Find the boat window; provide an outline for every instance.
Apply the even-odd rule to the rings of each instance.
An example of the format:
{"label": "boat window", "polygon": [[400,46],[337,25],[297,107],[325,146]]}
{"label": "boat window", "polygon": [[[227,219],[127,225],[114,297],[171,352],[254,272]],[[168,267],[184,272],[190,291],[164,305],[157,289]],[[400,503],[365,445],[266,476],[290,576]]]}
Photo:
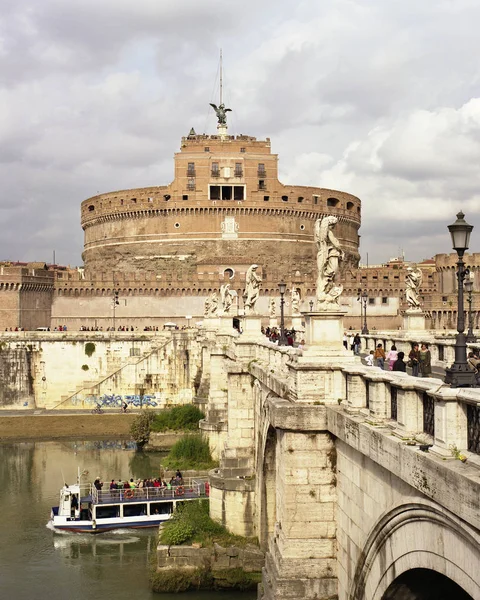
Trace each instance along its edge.
{"label": "boat window", "polygon": [[147,505],[144,503],[140,504],[128,504],[123,506],[124,517],[128,517],[143,516],[147,515]]}
{"label": "boat window", "polygon": [[96,518],[98,519],[111,518],[115,518],[120,516],[120,505],[112,505],[108,506],[96,506]]}
{"label": "boat window", "polygon": [[154,502],[150,504],[150,515],[163,514],[171,514],[173,511],[173,502],[166,502],[168,503],[162,502]]}

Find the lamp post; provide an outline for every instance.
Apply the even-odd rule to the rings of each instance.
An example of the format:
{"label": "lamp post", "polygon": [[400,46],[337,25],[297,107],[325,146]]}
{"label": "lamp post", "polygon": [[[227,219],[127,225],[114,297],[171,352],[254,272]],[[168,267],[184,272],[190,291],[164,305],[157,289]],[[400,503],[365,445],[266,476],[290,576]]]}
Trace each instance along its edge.
{"label": "lamp post", "polygon": [[286,283],[282,282],[278,284],[281,298],[280,301],[280,336],[278,342],[278,346],[284,346],[288,345],[288,344],[285,332],[284,313],[284,297],[286,290]]}
{"label": "lamp post", "polygon": [[313,312],[314,302],[312,299],[309,303],[310,308],[310,312]]}
{"label": "lamp post", "polygon": [[113,314],[113,331],[115,331],[116,319],[116,308],[119,304],[119,291],[115,289],[114,288],[112,300]]}
{"label": "lamp post", "polygon": [[[359,288],[358,293],[357,301],[360,301],[361,317],[361,322],[363,317],[363,323],[361,331],[362,334],[370,334],[367,325],[367,319],[366,315],[368,296],[367,291],[363,289],[363,293]],[[363,307],[363,312],[362,310]]]}
{"label": "lamp post", "polygon": [[453,224],[448,226],[451,235],[453,248],[457,253],[458,258],[457,265],[458,298],[457,315],[457,334],[455,344],[455,360],[450,368],[446,368],[445,383],[449,384],[453,387],[472,387],[475,383],[474,371],[470,367],[467,361],[465,326],[464,301],[464,279],[469,275],[469,271],[465,266],[463,259],[464,253],[468,249],[470,236],[473,227],[466,222],[464,218],[464,214],[460,211],[457,215],[457,220]]}
{"label": "lamp post", "polygon": [[473,297],[472,299],[473,287],[473,274],[474,273],[470,272],[464,283],[464,287],[467,293],[468,313],[468,330],[466,338],[466,341],[470,343],[476,343],[477,339],[473,331],[473,318],[472,305]]}

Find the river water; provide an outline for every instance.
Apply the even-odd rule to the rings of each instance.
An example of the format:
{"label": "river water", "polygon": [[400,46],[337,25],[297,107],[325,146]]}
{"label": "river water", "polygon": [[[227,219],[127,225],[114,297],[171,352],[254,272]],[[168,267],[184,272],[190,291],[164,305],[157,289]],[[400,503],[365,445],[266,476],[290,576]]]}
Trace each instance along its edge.
{"label": "river water", "polygon": [[0,598],[10,598],[16,600],[96,600],[101,598],[119,600],[182,600],[228,600],[249,600],[255,598],[255,593],[239,594],[228,592],[191,592],[183,595],[153,594],[148,587],[148,556],[155,548],[156,530],[126,530],[95,535],[83,534],[57,533],[47,527],[52,505],[58,505],[58,494],[63,482],[72,483],[76,481],[77,468],[88,471],[91,480],[99,476],[106,482],[114,479],[158,475],[161,455],[157,453],[138,454],[129,442],[89,440],[73,442],[29,442],[0,445]]}

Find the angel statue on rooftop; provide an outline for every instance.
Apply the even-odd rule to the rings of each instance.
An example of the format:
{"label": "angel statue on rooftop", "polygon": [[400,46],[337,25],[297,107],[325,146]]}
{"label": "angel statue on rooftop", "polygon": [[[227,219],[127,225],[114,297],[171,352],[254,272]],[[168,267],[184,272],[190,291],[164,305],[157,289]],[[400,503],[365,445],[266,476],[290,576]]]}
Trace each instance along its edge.
{"label": "angel statue on rooftop", "polygon": [[344,253],[338,240],[334,234],[333,230],[338,221],[337,217],[331,215],[317,220],[315,224],[314,239],[317,246],[317,268],[318,270],[316,288],[317,310],[327,310],[338,307],[338,297],[344,289],[340,284],[336,285],[335,280],[339,267],[339,263],[344,260]]}
{"label": "angel statue on rooftop", "polygon": [[216,114],[219,126],[220,125],[226,125],[226,113],[228,112],[232,112],[232,109],[227,108],[226,109],[224,104],[222,103],[218,106],[210,102],[210,106],[212,106]]}

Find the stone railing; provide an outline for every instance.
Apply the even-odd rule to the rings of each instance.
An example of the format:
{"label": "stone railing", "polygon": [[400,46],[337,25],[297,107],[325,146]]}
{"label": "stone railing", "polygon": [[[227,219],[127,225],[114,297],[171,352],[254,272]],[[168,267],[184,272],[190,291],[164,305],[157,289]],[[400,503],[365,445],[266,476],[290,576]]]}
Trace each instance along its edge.
{"label": "stone railing", "polygon": [[[394,343],[398,351],[403,351],[407,357],[412,348],[413,343],[426,343],[431,353],[431,357],[432,365],[445,368],[453,363],[455,358],[454,345],[455,347],[455,335],[450,334],[440,335],[435,335],[431,332],[426,331],[412,332],[405,331],[389,332],[375,331],[367,335],[361,334],[362,345],[361,349],[363,353],[367,353],[371,350],[375,350],[377,344],[381,342],[387,352]],[[479,348],[480,342],[466,345],[470,348]]]}

